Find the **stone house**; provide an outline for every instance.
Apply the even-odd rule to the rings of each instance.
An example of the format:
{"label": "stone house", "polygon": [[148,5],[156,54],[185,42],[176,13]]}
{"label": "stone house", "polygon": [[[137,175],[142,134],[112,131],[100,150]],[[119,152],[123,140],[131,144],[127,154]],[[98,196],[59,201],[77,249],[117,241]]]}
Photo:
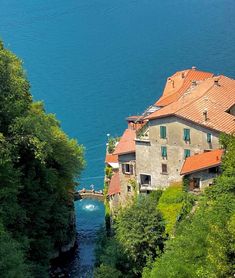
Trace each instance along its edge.
{"label": "stone house", "polygon": [[105,166],[106,164],[105,171],[105,182],[108,186],[108,190],[107,195],[109,199],[109,203],[111,212],[115,214],[115,210],[118,206],[120,199],[120,190],[121,192],[119,177],[119,169],[118,156],[112,153],[108,153],[108,147],[106,151]]}
{"label": "stone house", "polygon": [[111,179],[107,181],[109,185],[108,190],[108,195],[110,208],[113,213],[120,205],[125,205],[128,200],[135,194],[135,189],[132,184],[135,184],[136,176],[136,168],[135,145],[136,131],[143,126],[143,122],[142,117],[137,116],[127,117],[128,127],[124,132],[116,146],[114,152],[111,154],[106,154],[106,160],[105,158],[106,166],[112,167],[112,175]]}
{"label": "stone house", "polygon": [[216,76],[209,72],[199,71],[194,67],[191,69],[180,71],[168,78],[163,93],[161,97],[140,116],[127,117],[128,126],[116,147],[114,153],[118,158],[119,172],[119,203],[125,205],[127,199],[134,194],[131,185],[131,181],[136,180],[138,184],[138,192],[143,193],[158,189],[163,189],[167,187],[172,183],[181,181],[184,176],[188,178],[189,182],[189,188],[192,190],[200,190],[209,185],[213,184],[213,179],[219,174],[220,170],[221,159],[223,152],[220,148],[219,137],[221,133],[226,133],[230,134],[235,132],[235,80],[222,75]]}
{"label": "stone house", "polygon": [[136,165],[135,148],[135,144],[136,130],[130,127],[129,128],[125,130],[120,140],[115,149],[114,154],[118,156],[119,170],[119,174],[121,197],[121,204],[125,204],[128,198],[134,195],[133,189],[131,185],[131,181],[136,175]]}
{"label": "stone house", "polygon": [[[194,69],[177,73],[168,79],[163,95],[155,104],[159,108],[144,119],[148,121],[144,127],[138,131],[136,139],[136,173],[140,192],[144,192],[167,187],[170,183],[182,180],[182,167],[187,157],[192,157],[204,152],[220,148],[219,139],[220,132],[231,133],[235,131],[235,115],[234,111],[235,97],[235,80],[222,76],[214,77],[212,74],[198,71]],[[204,179],[198,176],[199,182],[203,186],[211,184],[211,179]],[[216,173],[211,173],[210,177],[216,176]],[[211,169],[209,164],[207,169]]]}
{"label": "stone house", "polygon": [[117,210],[121,200],[120,198],[121,190],[119,175],[119,172],[117,171],[115,172],[114,172],[109,183],[108,194],[110,209],[113,215],[116,211]]}
{"label": "stone house", "polygon": [[223,154],[223,150],[219,149],[215,150],[214,150],[189,157],[186,158],[182,167],[181,172],[180,174],[185,176],[188,182],[188,186],[190,191],[199,191],[204,189],[205,187],[213,185],[214,178],[218,175],[220,174],[221,170],[220,168],[221,164],[221,159]]}

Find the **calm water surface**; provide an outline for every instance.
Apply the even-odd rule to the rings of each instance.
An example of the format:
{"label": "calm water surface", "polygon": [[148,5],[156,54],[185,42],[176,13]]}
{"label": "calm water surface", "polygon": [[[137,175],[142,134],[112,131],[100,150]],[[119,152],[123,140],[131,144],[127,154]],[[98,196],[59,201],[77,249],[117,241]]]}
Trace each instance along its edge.
{"label": "calm water surface", "polygon": [[[235,77],[235,0],[229,0],[65,0],[0,0],[0,34],[6,45],[24,60],[24,66],[32,86],[31,90],[35,100],[44,100],[47,111],[55,113],[61,121],[63,129],[71,136],[77,138],[86,148],[87,168],[81,180],[82,187],[89,187],[92,182],[97,190],[103,187],[103,175],[106,134],[119,135],[125,127],[124,118],[129,115],[139,113],[156,100],[161,94],[166,78],[177,70],[188,68],[194,65],[202,69]],[[87,200],[76,203],[77,223],[79,238],[79,247],[74,260],[70,266],[72,277],[92,277],[90,273],[94,262],[94,243],[97,230],[104,220],[104,209],[101,203]]]}

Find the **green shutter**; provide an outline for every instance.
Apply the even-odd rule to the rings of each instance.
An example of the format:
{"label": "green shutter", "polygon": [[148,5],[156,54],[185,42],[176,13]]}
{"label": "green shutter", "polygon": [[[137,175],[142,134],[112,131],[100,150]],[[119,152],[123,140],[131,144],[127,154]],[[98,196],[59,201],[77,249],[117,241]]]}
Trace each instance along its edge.
{"label": "green shutter", "polygon": [[161,153],[163,158],[167,157],[167,148],[164,146],[162,146],[161,149]]}
{"label": "green shutter", "polygon": [[211,143],[212,139],[211,141],[212,138],[212,135],[209,133],[207,133],[207,142],[210,143]]}
{"label": "green shutter", "polygon": [[160,126],[160,138],[165,139],[166,137],[166,127],[164,126]]}
{"label": "green shutter", "polygon": [[189,149],[185,149],[184,152],[184,158],[186,158],[190,156],[190,150]]}
{"label": "green shutter", "polygon": [[190,129],[185,128],[184,131],[184,135],[183,139],[186,141],[190,141]]}

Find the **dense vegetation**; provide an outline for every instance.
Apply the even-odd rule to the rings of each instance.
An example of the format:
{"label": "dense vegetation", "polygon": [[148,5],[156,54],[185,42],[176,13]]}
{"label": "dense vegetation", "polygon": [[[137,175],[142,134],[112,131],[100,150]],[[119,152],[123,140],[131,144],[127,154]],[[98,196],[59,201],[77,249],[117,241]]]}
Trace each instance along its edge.
{"label": "dense vegetation", "polygon": [[98,257],[95,277],[117,278],[122,277],[165,278],[172,277],[191,278],[198,277],[202,278],[231,277],[235,274],[235,137],[231,135],[223,135],[220,140],[225,150],[222,166],[223,173],[215,180],[215,184],[197,198],[186,192],[182,186],[175,184],[156,196],[147,196],[135,200],[133,204],[122,210],[118,215],[114,225],[114,237],[103,237],[97,252]]}
{"label": "dense vegetation", "polygon": [[208,277],[212,278],[217,277],[231,277],[235,272],[235,138],[232,136],[223,136],[221,142],[226,151],[223,161],[223,172],[221,176],[217,178],[214,186],[207,189],[205,195],[200,198],[198,207],[193,215],[190,216],[179,225],[177,229],[175,238],[167,242],[164,254],[154,263],[152,271],[143,277],[160,277]]}
{"label": "dense vegetation", "polygon": [[84,166],[83,149],[75,140],[71,140],[60,130],[60,125],[53,114],[45,114],[42,102],[33,102],[28,81],[26,80],[21,61],[0,43],[0,205],[0,269],[1,277],[48,277],[49,258],[64,245],[69,243],[74,236],[74,224],[73,219],[74,215],[73,200],[71,193],[74,187],[74,178],[79,175]]}
{"label": "dense vegetation", "polygon": [[97,263],[98,267],[95,272],[95,277],[99,278],[108,277],[140,277],[143,268],[147,262],[151,262],[162,252],[164,243],[164,225],[161,213],[156,208],[161,192],[156,192],[156,193],[136,199],[134,201],[130,206],[121,211],[115,220],[114,228],[115,232],[115,236],[111,237],[103,237],[99,244],[100,245],[97,251],[97,256],[98,260]]}
{"label": "dense vegetation", "polygon": [[180,220],[184,218],[191,209],[194,203],[194,198],[193,196],[186,193],[182,188],[182,187],[181,183],[176,183],[174,184],[173,184],[165,190],[164,190],[158,203],[157,207],[161,212],[163,216],[163,218],[165,222],[165,231],[167,236],[174,236],[175,230],[177,227]]}

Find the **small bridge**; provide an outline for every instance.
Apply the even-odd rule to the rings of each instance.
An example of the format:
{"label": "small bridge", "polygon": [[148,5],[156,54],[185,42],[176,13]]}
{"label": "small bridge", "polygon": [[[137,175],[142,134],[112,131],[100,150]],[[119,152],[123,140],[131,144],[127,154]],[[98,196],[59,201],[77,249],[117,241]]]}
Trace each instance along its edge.
{"label": "small bridge", "polygon": [[74,200],[76,201],[82,199],[93,199],[98,200],[103,202],[104,200],[104,195],[102,191],[89,190],[83,189],[84,190],[75,191],[74,194]]}

